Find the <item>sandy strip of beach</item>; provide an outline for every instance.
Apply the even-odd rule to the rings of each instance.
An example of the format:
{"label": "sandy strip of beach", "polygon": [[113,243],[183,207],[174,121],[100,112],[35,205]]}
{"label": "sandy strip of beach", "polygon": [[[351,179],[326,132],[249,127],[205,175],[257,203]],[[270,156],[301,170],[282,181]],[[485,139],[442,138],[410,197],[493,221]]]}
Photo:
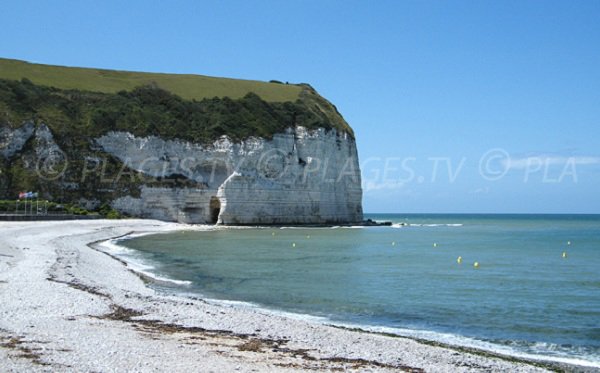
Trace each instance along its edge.
{"label": "sandy strip of beach", "polygon": [[[135,232],[157,232],[208,228],[147,220],[87,220],[54,222],[0,222],[0,371],[152,371],[189,372],[338,370],[440,372],[486,371],[541,372],[554,367],[426,343],[409,339],[337,328],[314,321],[288,317],[259,309],[217,303],[200,299],[162,294],[148,287],[146,281],[121,262],[89,244]],[[569,370],[578,367],[560,366]]]}

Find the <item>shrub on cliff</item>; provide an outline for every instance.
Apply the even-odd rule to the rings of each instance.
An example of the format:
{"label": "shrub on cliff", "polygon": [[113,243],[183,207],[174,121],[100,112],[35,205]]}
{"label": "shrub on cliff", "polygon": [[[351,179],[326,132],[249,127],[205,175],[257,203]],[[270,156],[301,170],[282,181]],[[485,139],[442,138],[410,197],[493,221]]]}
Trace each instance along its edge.
{"label": "shrub on cliff", "polygon": [[0,79],[0,121],[18,126],[25,120],[33,119],[48,124],[55,135],[77,145],[84,146],[90,140],[112,130],[129,132],[139,136],[155,135],[167,139],[178,139],[207,144],[224,135],[238,141],[253,136],[269,138],[287,128],[299,125],[311,129],[318,128],[335,129],[341,132],[353,133],[332,105],[313,92],[306,92],[297,102],[266,102],[252,92],[239,99],[213,97],[200,100],[186,100],[154,85],[138,87],[130,91],[121,91],[115,94],[70,90],[64,90],[36,85],[27,80],[15,81]]}

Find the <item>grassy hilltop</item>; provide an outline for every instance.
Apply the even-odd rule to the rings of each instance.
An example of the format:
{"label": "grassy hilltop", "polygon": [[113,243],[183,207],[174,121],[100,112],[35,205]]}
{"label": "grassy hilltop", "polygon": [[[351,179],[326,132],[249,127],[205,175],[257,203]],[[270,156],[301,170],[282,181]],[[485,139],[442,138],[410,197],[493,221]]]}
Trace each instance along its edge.
{"label": "grassy hilltop", "polygon": [[302,86],[246,80],[210,77],[201,75],[152,73],[109,70],[88,68],[68,67],[29,63],[24,61],[0,58],[0,79],[19,80],[26,78],[35,84],[69,90],[74,89],[78,90],[108,93],[116,93],[122,90],[128,91],[140,86],[153,84],[176,95],[188,100],[201,100],[205,98],[221,97],[227,97],[234,99],[242,98],[249,92],[255,93],[265,101],[274,102],[297,101],[302,90]]}
{"label": "grassy hilltop", "polygon": [[168,139],[176,138],[201,143],[209,143],[224,135],[238,141],[251,136],[270,138],[274,134],[299,125],[310,129],[317,128],[333,129],[353,135],[352,130],[330,102],[321,97],[313,88],[306,84],[286,84],[191,75],[130,72],[42,65],[7,59],[0,59],[0,125],[19,126],[23,121],[32,120],[45,123],[58,135],[75,133],[82,137],[96,137],[110,130],[126,131],[141,136],[155,135]]}

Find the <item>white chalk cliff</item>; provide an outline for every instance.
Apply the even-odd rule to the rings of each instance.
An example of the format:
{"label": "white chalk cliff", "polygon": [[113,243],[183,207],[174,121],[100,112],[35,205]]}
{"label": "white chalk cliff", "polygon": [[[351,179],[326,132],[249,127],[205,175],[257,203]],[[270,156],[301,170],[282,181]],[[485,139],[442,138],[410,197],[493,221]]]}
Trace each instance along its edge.
{"label": "white chalk cliff", "polygon": [[128,167],[146,175],[161,179],[164,184],[173,178],[186,179],[186,186],[168,186],[154,187],[142,184],[140,198],[125,196],[112,201],[112,207],[120,211],[135,216],[191,223],[248,224],[333,224],[358,222],[362,220],[362,195],[359,165],[355,140],[348,134],[325,129],[307,130],[301,126],[274,135],[272,139],[250,138],[236,144],[224,137],[209,146],[203,146],[179,140],[165,140],[154,136],[136,137],[126,132],[109,132],[95,140],[103,151],[117,158]]}
{"label": "white chalk cliff", "polygon": [[23,148],[25,144],[33,134],[35,130],[35,125],[31,122],[27,122],[22,126],[13,130],[7,126],[0,126],[0,155],[7,159],[11,158]]}

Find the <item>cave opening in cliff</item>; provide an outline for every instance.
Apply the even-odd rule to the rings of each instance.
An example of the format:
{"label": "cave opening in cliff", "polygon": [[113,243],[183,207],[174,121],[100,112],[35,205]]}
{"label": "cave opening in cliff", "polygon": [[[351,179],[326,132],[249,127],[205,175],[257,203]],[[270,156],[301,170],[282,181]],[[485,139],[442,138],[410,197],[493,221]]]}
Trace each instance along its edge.
{"label": "cave opening in cliff", "polygon": [[209,211],[210,209],[210,222],[215,225],[218,221],[219,213],[220,213],[221,205],[219,198],[218,198],[214,196],[210,199]]}

